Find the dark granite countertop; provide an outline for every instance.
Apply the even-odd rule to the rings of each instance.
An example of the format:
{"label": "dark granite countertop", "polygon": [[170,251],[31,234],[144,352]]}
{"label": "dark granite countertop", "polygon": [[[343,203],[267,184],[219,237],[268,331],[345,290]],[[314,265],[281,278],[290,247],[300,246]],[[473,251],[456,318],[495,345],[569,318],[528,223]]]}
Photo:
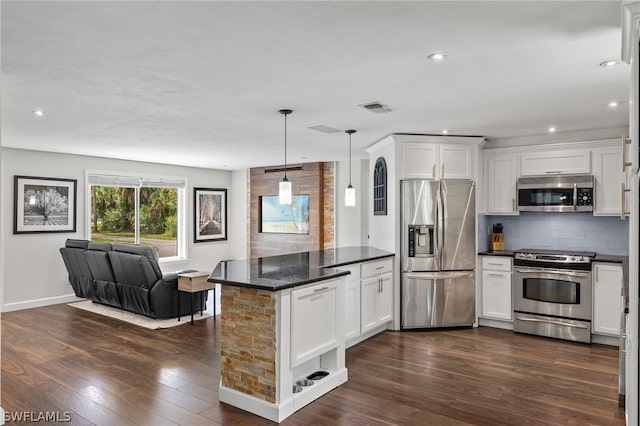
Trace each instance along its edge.
{"label": "dark granite countertop", "polygon": [[494,256],[500,256],[513,257],[515,253],[511,250],[493,251],[495,250],[485,250],[487,251],[482,251],[477,254],[483,256],[483,255]]}
{"label": "dark granite countertop", "polygon": [[394,256],[392,253],[366,246],[357,246],[288,254],[251,259],[236,260],[219,262],[215,269],[209,276],[208,281],[228,285],[272,291],[280,290],[347,275],[349,272],[336,269],[336,267]]}
{"label": "dark granite countertop", "polygon": [[592,260],[595,262],[619,263],[621,263],[626,264],[628,260],[628,256],[618,255],[617,255],[596,254],[595,258]]}

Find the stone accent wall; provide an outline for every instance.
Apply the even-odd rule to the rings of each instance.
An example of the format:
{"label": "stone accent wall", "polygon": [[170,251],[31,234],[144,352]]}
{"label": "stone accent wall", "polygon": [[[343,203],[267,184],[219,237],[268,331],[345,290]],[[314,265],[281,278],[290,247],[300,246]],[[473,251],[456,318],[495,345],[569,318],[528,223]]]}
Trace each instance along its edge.
{"label": "stone accent wall", "polygon": [[323,222],[323,247],[326,249],[335,248],[335,182],[335,162],[325,162],[323,165],[323,191],[324,195],[323,200],[324,207]]}
{"label": "stone accent wall", "polygon": [[222,312],[221,317],[221,375],[222,385],[226,387],[272,403],[276,403],[276,349],[277,345],[276,336],[276,300],[274,292],[221,285]]}

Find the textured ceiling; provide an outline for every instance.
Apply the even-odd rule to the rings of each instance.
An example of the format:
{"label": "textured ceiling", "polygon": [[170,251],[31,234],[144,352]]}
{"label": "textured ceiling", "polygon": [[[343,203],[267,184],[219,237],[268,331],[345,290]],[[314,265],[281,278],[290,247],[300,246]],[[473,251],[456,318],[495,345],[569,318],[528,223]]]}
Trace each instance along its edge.
{"label": "textured ceiling", "polygon": [[[559,132],[627,126],[629,66],[599,67],[599,62],[620,56],[620,2],[596,2],[350,2],[126,2],[1,2],[1,106],[2,146],[204,167],[234,169],[283,163],[283,118],[276,110],[289,107],[295,111],[288,118],[288,162],[340,160],[348,157],[348,136],[343,133],[324,134],[307,127],[324,125],[340,129],[359,129],[353,137],[354,157],[365,157],[364,148],[389,133],[438,133],[447,128],[451,134],[485,136],[491,139],[544,134],[552,124]],[[393,110],[386,114],[373,114],[358,105],[378,100]],[[428,53],[445,51],[448,59],[440,64],[427,60]],[[33,109],[44,109],[44,117],[34,117]],[[616,109],[606,107],[613,100],[623,103]]]}

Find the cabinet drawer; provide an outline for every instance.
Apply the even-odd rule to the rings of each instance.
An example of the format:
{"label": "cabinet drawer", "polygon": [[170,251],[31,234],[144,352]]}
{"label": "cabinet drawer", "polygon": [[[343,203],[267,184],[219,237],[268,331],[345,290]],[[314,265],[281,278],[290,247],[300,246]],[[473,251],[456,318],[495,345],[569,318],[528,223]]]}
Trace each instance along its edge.
{"label": "cabinet drawer", "polygon": [[482,270],[494,270],[511,272],[512,268],[511,264],[513,260],[509,257],[503,256],[482,256]]}
{"label": "cabinet drawer", "polygon": [[368,262],[361,264],[361,278],[366,278],[371,276],[383,274],[392,272],[393,262],[392,258],[389,258],[376,261]]}

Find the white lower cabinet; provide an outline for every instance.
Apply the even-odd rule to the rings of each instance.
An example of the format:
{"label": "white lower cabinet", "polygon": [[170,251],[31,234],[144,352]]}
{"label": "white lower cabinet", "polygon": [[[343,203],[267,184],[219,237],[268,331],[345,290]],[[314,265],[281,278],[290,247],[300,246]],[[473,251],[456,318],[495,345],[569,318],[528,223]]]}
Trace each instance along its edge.
{"label": "white lower cabinet", "polygon": [[392,319],[392,296],[391,273],[379,276],[373,277],[362,280],[361,285],[361,332],[363,333],[375,328],[380,325],[389,321]]}
{"label": "white lower cabinet", "polygon": [[623,272],[621,264],[611,263],[593,262],[593,311],[592,332],[594,333],[618,336],[620,331],[620,326],[621,292],[623,281]]}
{"label": "white lower cabinet", "polygon": [[503,320],[512,320],[512,258],[504,256],[482,256],[482,317]]}
{"label": "white lower cabinet", "polygon": [[361,304],[360,295],[360,268],[359,264],[354,266],[346,267],[340,267],[341,270],[349,270],[350,274],[346,276],[345,289],[345,340],[352,339],[360,335],[361,329],[361,317],[360,308]]}
{"label": "white lower cabinet", "polygon": [[379,260],[359,263],[346,267],[340,267],[336,269],[349,270],[350,274],[346,276],[345,291],[345,339],[347,348],[383,330],[383,326],[393,320],[393,257]]}
{"label": "white lower cabinet", "polygon": [[338,338],[339,323],[337,322],[338,296],[338,285],[342,285],[341,281],[334,280],[320,283],[316,285],[291,291],[291,366],[294,367],[320,355],[338,346],[339,341],[343,341],[342,337]]}

